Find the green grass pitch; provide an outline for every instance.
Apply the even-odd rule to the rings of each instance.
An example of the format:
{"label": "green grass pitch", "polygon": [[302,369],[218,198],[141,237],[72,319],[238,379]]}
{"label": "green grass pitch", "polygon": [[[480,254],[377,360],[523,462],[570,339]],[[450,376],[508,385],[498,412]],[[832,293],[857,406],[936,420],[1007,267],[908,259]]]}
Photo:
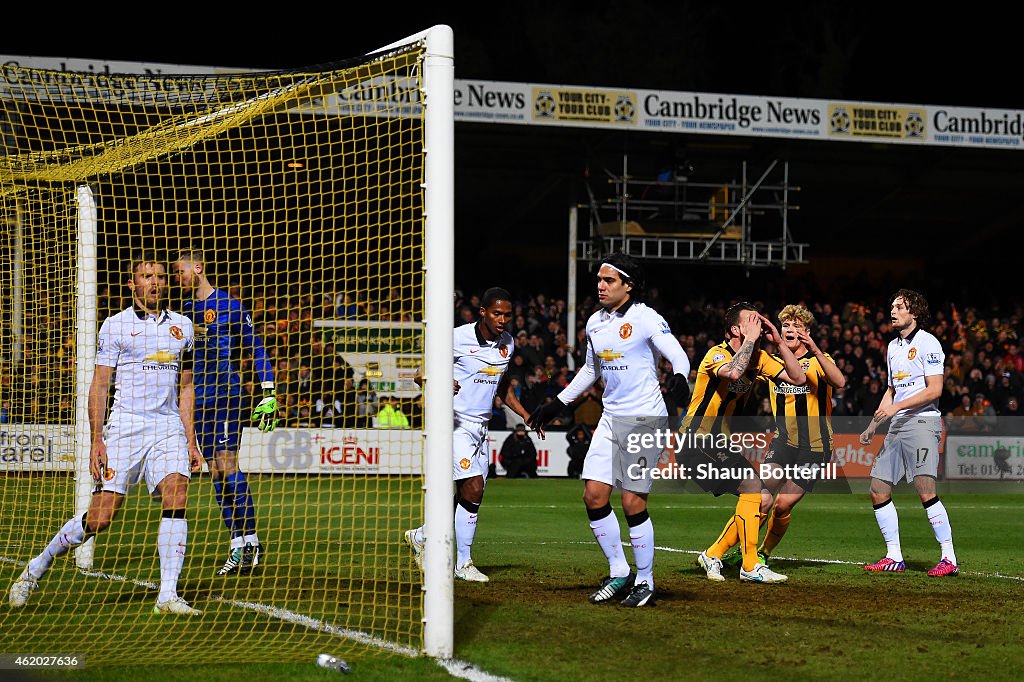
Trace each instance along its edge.
{"label": "green grass pitch", "polygon": [[[866,494],[811,495],[799,505],[773,566],[791,578],[783,585],[740,584],[733,570],[725,583],[708,582],[694,557],[715,538],[734,507],[735,498],[654,493],[649,504],[656,531],[657,606],[635,610],[586,602],[608,567],[589,531],[578,480],[494,480],[489,483],[479,522],[473,559],[492,578],[489,584],[456,584],[455,656],[488,673],[516,680],[581,680],[660,679],[710,675],[718,679],[828,679],[883,675],[891,679],[977,678],[1017,679],[1024,668],[1024,574],[1018,557],[1024,532],[1024,489],[1002,494],[942,494],[951,519],[961,572],[958,578],[930,579],[924,573],[940,558],[921,503],[903,487],[897,497],[907,574],[865,575],[859,565],[879,558],[885,550]],[[0,652],[85,652],[88,667],[80,672],[31,674],[54,679],[131,680],[173,675],[173,679],[328,679],[337,674],[312,664],[321,650],[346,657],[359,679],[447,679],[449,674],[428,659],[404,654],[418,646],[416,623],[400,625],[397,638],[386,631],[419,613],[419,576],[402,541],[402,531],[418,519],[418,479],[253,477],[272,561],[262,572],[218,583],[209,574],[221,556],[219,519],[205,478],[194,490],[194,529],[181,589],[206,614],[186,621],[142,617],[155,598],[156,562],[152,541],[97,554],[97,569],[135,582],[79,575],[71,561],[59,562],[22,613],[0,608]],[[16,517],[0,555],[24,561],[50,528],[32,532],[30,520]],[[342,627],[399,643],[398,653],[355,642],[342,631],[311,628],[308,623]],[[145,523],[157,516],[154,504],[140,497],[120,521]],[[17,491],[25,482],[9,477],[4,499],[40,500]],[[163,664],[131,662],[169,645]],[[21,568],[9,561],[0,565],[12,580]],[[308,616],[306,624],[280,619],[280,613]],[[254,602],[281,612],[237,607]]]}

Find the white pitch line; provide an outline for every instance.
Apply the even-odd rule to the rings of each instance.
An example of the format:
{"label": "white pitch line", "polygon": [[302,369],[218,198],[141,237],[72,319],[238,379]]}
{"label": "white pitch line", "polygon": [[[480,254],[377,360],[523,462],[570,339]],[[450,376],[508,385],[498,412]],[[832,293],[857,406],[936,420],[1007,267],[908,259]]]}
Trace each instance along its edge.
{"label": "white pitch line", "polygon": [[[864,565],[863,562],[829,559],[819,559],[800,557],[794,557],[772,556],[772,559],[787,561],[799,561],[811,563],[830,564],[858,566]],[[1024,582],[1024,577],[997,573],[992,573],[969,571],[960,571],[964,574],[985,577],[990,577]],[[655,546],[655,549],[672,553],[677,553],[692,554],[696,555],[701,553],[701,551],[695,550],[687,550],[662,546]]]}
{"label": "white pitch line", "polygon": [[[419,657],[420,651],[391,642],[357,630],[335,626],[315,618],[272,606],[256,602],[246,602],[226,598],[220,595],[212,594],[208,599],[259,613],[317,631],[410,657]],[[474,682],[512,682],[510,679],[489,674],[470,663],[456,659],[434,659],[435,663],[454,676]],[[107,572],[79,570],[82,575],[130,584],[156,591],[160,588],[157,584]],[[0,562],[13,564],[20,567],[28,563],[0,555]]]}
{"label": "white pitch line", "polygon": [[453,659],[436,659],[437,664],[442,667],[450,674],[455,677],[468,680],[472,682],[513,682],[508,678],[492,675],[481,670],[473,665],[461,660]]}
{"label": "white pitch line", "polygon": [[[775,556],[771,558],[783,561],[805,561],[809,563],[833,563],[848,566],[864,566],[864,561],[846,561],[842,559],[811,559],[801,556]],[[1005,573],[987,573],[976,570],[961,570],[967,576],[977,576],[981,578],[997,578],[1007,581],[1018,581],[1024,584],[1024,576],[1009,576]],[[655,544],[654,549],[675,554],[700,554],[700,550],[686,550],[675,547],[663,547]],[[556,542],[541,542],[533,544],[540,545],[589,545],[593,543],[584,541],[572,541],[566,542],[558,541]],[[522,545],[522,542],[487,543],[491,545]]]}

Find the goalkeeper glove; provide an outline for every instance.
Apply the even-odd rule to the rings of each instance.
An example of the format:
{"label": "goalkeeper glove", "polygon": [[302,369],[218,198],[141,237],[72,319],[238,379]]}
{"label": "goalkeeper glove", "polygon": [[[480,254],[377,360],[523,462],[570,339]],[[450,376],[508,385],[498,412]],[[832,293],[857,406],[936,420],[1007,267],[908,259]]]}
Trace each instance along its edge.
{"label": "goalkeeper glove", "polygon": [[674,374],[667,380],[666,385],[667,392],[674,402],[676,406],[686,409],[689,401],[690,393],[688,382],[686,378],[681,374]]}
{"label": "goalkeeper glove", "polygon": [[274,389],[266,389],[263,397],[254,410],[252,417],[252,421],[258,421],[258,428],[264,432],[270,432],[275,429],[279,421],[278,414],[278,404],[276,398]]}
{"label": "goalkeeper glove", "polygon": [[553,398],[552,400],[537,407],[527,421],[529,427],[537,431],[561,413],[566,406],[557,398]]}

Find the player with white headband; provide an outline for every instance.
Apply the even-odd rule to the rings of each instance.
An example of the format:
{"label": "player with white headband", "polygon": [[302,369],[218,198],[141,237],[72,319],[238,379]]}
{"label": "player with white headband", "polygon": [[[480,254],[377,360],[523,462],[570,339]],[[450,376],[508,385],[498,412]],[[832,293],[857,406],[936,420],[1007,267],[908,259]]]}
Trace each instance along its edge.
{"label": "player with white headband", "polygon": [[[591,528],[609,563],[609,575],[589,598],[595,604],[618,598],[625,607],[637,607],[652,604],[656,586],[653,578],[654,529],[646,507],[651,478],[641,474],[644,467],[626,466],[626,462],[642,463],[643,458],[631,457],[626,450],[625,431],[650,430],[653,425],[666,422],[668,413],[657,373],[662,356],[671,363],[673,373],[666,386],[676,405],[687,405],[689,360],[663,316],[642,302],[644,279],[639,263],[623,253],[609,255],[597,271],[597,293],[601,308],[591,316],[586,325],[587,344],[586,361],[566,388],[554,398],[538,407],[528,421],[532,428],[542,428],[598,380],[604,380],[603,412],[584,461],[582,477],[585,483],[584,499]],[[631,571],[622,547],[619,522],[609,501],[615,485],[622,487],[622,504],[632,542],[636,572]],[[657,466],[656,452],[649,452],[644,466]]]}

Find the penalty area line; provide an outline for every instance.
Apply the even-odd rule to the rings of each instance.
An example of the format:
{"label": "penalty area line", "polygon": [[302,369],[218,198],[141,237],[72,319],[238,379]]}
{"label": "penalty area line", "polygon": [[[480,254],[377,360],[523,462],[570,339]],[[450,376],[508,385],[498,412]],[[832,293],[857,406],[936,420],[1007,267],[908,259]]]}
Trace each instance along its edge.
{"label": "penalty area line", "polygon": [[[208,600],[224,603],[237,608],[251,611],[317,631],[409,657],[419,657],[420,652],[410,647],[400,645],[360,631],[336,626],[315,618],[262,603],[241,601],[227,598],[221,595],[211,594]],[[453,676],[473,682],[512,682],[506,678],[492,675],[481,670],[471,663],[456,659],[434,659],[436,664]],[[157,584],[120,575],[99,571],[78,569],[81,575],[129,584],[155,591],[160,588]],[[0,563],[8,563],[20,567],[24,566],[28,563],[0,555]]]}

